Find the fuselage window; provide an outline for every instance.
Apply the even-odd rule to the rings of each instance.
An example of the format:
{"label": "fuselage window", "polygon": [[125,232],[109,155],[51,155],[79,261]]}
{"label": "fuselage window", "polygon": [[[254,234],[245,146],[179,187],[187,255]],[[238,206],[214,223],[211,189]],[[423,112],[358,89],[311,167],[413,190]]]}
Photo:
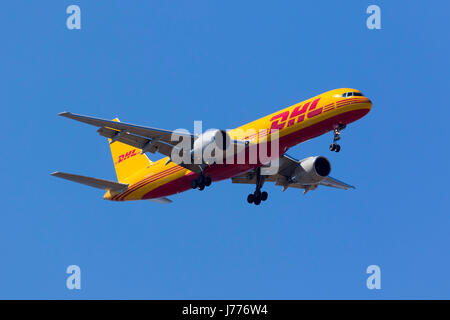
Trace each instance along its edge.
{"label": "fuselage window", "polygon": [[348,92],[343,94],[342,93],[342,97],[360,96],[363,96],[363,94],[359,92]]}

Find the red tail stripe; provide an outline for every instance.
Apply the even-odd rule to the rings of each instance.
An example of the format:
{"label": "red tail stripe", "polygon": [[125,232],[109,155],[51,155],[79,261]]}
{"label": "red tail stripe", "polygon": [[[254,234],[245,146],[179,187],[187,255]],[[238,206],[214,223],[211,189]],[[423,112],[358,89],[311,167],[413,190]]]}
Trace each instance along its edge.
{"label": "red tail stripe", "polygon": [[113,197],[114,200],[114,198],[118,199],[120,197],[128,195],[129,193],[133,191],[140,186],[150,179],[154,178],[173,170],[178,168],[183,169],[182,167],[176,166],[177,167],[173,167],[160,172],[154,175],[152,175],[138,182],[131,186],[130,187],[130,188],[123,193],[117,195]]}
{"label": "red tail stripe", "polygon": [[[151,180],[147,181],[143,184],[139,186],[140,187],[134,189],[130,192],[128,194],[124,195],[119,199],[122,200],[127,196],[136,191],[155,181],[163,178],[167,176],[169,176],[184,169],[185,168],[180,167],[179,169],[169,172],[168,172],[161,176],[155,178]],[[153,177],[155,177],[154,175]]]}
{"label": "red tail stripe", "polygon": [[157,175],[153,175],[150,180],[146,179],[143,183],[137,186],[131,190],[129,190],[124,194],[120,195],[120,198],[118,198],[115,200],[121,201],[126,197],[135,191],[136,191],[148,184],[153,182],[166,176],[170,175],[183,169],[183,168],[175,170],[169,172],[165,172],[164,174],[156,176]]}
{"label": "red tail stripe", "polygon": [[122,196],[127,194],[135,190],[150,180],[154,181],[152,180],[159,178],[159,177],[168,173],[170,173],[180,168],[182,169],[182,167],[174,167],[167,169],[152,175],[142,180],[135,184],[123,194],[122,195]]}

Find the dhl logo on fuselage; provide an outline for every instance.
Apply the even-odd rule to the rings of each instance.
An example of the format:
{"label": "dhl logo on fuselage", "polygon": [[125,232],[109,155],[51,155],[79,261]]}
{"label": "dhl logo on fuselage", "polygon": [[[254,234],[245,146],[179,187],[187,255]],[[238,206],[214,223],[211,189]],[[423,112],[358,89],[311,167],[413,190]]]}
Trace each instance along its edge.
{"label": "dhl logo on fuselage", "polygon": [[126,160],[138,154],[136,154],[136,149],[134,149],[124,154],[120,155],[119,154],[118,161],[117,160],[116,164],[121,163],[121,162]]}
{"label": "dhl logo on fuselage", "polygon": [[357,103],[368,102],[369,100],[364,97],[359,97],[355,98],[349,98],[337,101],[336,104],[332,102],[323,106],[318,106],[321,98],[316,99],[299,105],[290,111],[291,110],[287,110],[278,114],[274,116],[270,119],[271,123],[270,132],[271,133],[275,130],[280,130],[294,125],[300,123],[304,121],[315,117],[319,115],[330,111],[336,108],[340,108],[344,106]]}
{"label": "dhl logo on fuselage", "polygon": [[283,129],[287,125],[289,127],[302,122],[307,118],[309,119],[319,115],[323,112],[324,106],[317,108],[320,98],[318,98],[311,102],[311,101],[299,105],[290,111],[288,110],[274,116],[270,119],[271,123],[270,134],[275,130],[279,130]]}

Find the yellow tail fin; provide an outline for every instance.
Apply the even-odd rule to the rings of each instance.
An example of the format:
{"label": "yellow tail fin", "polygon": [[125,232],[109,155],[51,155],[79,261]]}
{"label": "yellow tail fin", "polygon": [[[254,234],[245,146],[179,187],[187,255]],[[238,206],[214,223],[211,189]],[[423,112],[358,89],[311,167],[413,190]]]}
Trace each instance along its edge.
{"label": "yellow tail fin", "polygon": [[[129,177],[134,174],[140,170],[145,168],[151,164],[151,162],[145,154],[141,154],[141,149],[122,143],[118,141],[111,143],[111,139],[108,139],[110,144],[111,152],[117,176],[117,180],[121,182],[125,181],[127,177]],[[120,122],[117,118],[112,121]]]}

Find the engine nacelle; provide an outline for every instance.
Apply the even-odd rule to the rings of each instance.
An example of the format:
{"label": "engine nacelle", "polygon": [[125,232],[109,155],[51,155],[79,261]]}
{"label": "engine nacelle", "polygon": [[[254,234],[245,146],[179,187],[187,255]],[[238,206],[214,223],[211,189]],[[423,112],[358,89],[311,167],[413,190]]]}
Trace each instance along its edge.
{"label": "engine nacelle", "polygon": [[[225,150],[230,146],[231,140],[228,134],[225,130],[211,129],[200,135],[194,142],[192,152],[192,157],[195,163],[202,163],[211,164],[218,161],[219,156],[223,161],[225,154]],[[215,152],[216,148],[219,152]]]}
{"label": "engine nacelle", "polygon": [[331,166],[329,160],[321,155],[316,157],[311,157],[301,160],[293,175],[291,179],[295,181],[296,183],[305,184],[305,185],[318,183],[329,175],[331,170]]}

